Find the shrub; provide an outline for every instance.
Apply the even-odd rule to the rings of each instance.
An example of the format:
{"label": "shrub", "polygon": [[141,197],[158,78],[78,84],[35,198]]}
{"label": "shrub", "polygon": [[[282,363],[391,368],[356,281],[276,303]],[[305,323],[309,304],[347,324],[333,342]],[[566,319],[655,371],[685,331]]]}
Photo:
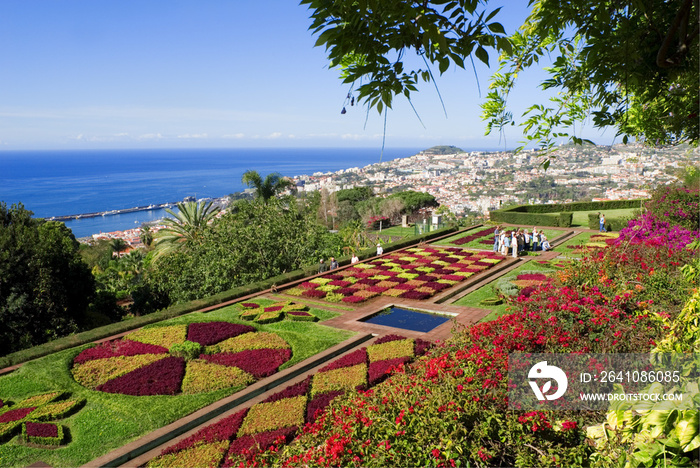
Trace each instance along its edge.
{"label": "shrub", "polygon": [[172,356],[185,358],[187,360],[195,359],[201,354],[202,346],[199,342],[185,341],[181,343],[175,343],[170,347],[169,351]]}

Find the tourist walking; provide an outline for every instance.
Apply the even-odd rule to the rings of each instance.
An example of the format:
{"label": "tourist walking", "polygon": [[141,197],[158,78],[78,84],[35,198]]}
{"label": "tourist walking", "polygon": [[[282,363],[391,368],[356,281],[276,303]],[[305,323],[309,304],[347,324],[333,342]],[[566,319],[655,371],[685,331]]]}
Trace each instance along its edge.
{"label": "tourist walking", "polygon": [[533,227],[532,236],[532,251],[537,251],[538,249],[539,235],[539,233],[535,227]]}
{"label": "tourist walking", "polygon": [[376,255],[379,256],[383,254],[383,249],[380,243],[378,243],[377,246]]}
{"label": "tourist walking", "polygon": [[600,213],[599,214],[599,232],[607,232],[606,228],[605,227],[605,218],[604,214]]}
{"label": "tourist walking", "polygon": [[501,254],[505,256],[507,255],[508,251],[509,243],[509,239],[505,231],[502,231],[500,237],[500,246]]}
{"label": "tourist walking", "polygon": [[327,271],[327,265],[325,264],[323,259],[320,259],[318,271],[318,273],[323,273]]}
{"label": "tourist walking", "polygon": [[500,227],[502,226],[498,226],[495,228],[494,235],[494,239],[493,252],[495,253],[499,251]]}
{"label": "tourist walking", "polygon": [[512,256],[513,258],[517,258],[518,254],[518,241],[517,236],[515,231],[511,231],[511,238]]}

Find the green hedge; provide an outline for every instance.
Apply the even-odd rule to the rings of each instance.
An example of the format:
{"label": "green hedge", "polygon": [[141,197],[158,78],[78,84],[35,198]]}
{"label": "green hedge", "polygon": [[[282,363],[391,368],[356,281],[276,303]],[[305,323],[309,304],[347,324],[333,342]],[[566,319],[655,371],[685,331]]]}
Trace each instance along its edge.
{"label": "green hedge", "polygon": [[[608,232],[613,231],[619,231],[628,225],[629,218],[612,218],[606,217],[605,227]],[[593,213],[588,215],[588,225],[589,229],[598,230],[600,225],[599,222],[599,218],[597,214]]]}
{"label": "green hedge", "polygon": [[[111,324],[57,339],[47,343],[0,357],[0,369],[45,356],[60,351],[102,339],[139,328],[144,326],[227,302],[268,289],[275,285],[281,285],[317,274],[318,270],[316,265],[312,265],[267,279],[231,289],[209,297],[180,304],[174,305],[166,309],[150,314]],[[384,252],[388,252],[401,249],[417,243],[423,240],[429,240],[457,230],[454,226],[410,238],[384,246]],[[358,253],[358,257],[362,260],[376,256],[376,249],[372,248]],[[350,264],[350,257],[343,257],[338,260],[340,265]]]}
{"label": "green hedge", "polygon": [[[490,220],[494,222],[500,222],[512,224],[541,226],[570,227],[574,211],[601,211],[619,209],[638,208],[641,200],[613,200],[598,202],[584,202],[538,205],[524,205],[498,210],[490,211]],[[621,219],[611,220],[605,220],[610,222],[612,228],[618,230],[626,225],[626,219],[624,225],[620,226]],[[589,216],[589,228],[590,226],[590,214]],[[599,227],[596,223],[595,228]]]}

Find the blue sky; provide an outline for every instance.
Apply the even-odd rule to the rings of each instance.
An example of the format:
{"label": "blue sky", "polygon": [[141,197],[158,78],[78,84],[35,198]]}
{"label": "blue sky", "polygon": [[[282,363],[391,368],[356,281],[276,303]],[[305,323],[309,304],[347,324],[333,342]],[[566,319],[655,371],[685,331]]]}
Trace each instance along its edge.
{"label": "blue sky", "polygon": [[[17,149],[251,147],[381,147],[384,119],[375,112],[352,106],[344,116],[340,112],[349,87],[341,83],[337,70],[329,70],[323,48],[315,48],[307,9],[290,0],[219,0],[77,1],[2,0],[0,10],[0,150]],[[424,127],[404,100],[399,98],[388,115],[386,141],[387,147],[425,147],[451,144],[467,148],[503,148],[498,135],[484,136],[484,124],[480,121],[479,92],[473,70],[448,70],[437,82],[445,103],[447,118],[432,84],[424,84],[413,100]],[[526,16],[526,1],[510,2],[497,18],[511,31]],[[516,106],[539,94],[532,84],[539,74],[532,72],[514,98]],[[486,94],[490,70],[476,62],[482,97]],[[599,143],[609,143],[615,133],[610,130],[601,138],[595,133],[583,134]],[[515,128],[506,138],[508,148],[515,147],[520,135]]]}

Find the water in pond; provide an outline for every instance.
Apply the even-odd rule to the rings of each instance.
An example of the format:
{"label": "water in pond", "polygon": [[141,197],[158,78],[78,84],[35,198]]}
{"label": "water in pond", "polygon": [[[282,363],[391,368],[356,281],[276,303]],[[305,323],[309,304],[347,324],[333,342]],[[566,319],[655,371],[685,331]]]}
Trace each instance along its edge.
{"label": "water in pond", "polygon": [[448,321],[448,316],[437,315],[424,312],[421,312],[395,307],[384,310],[367,318],[362,320],[363,322],[403,329],[421,332],[427,332]]}

